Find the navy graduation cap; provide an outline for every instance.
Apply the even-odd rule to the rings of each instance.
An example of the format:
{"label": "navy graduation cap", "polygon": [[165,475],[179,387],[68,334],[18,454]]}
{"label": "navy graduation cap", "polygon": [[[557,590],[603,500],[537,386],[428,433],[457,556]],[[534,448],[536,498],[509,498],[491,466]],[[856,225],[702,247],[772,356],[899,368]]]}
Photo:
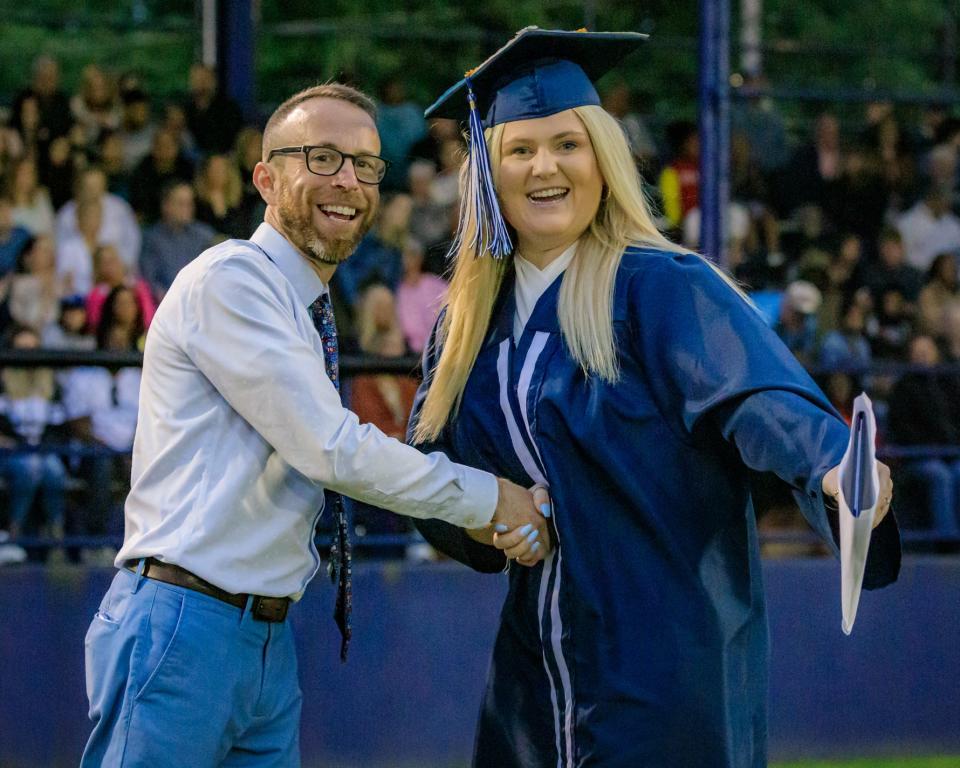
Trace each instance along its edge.
{"label": "navy graduation cap", "polygon": [[476,257],[488,252],[496,258],[501,258],[513,251],[509,233],[500,211],[493,183],[489,157],[483,130],[506,122],[545,117],[576,107],[601,104],[593,83],[647,40],[647,35],[633,32],[593,33],[585,31],[542,30],[536,27],[527,27],[519,32],[504,46],[448,90],[424,112],[425,116],[469,120],[469,167],[454,252],[458,250],[472,221],[476,228],[470,236],[470,245]]}

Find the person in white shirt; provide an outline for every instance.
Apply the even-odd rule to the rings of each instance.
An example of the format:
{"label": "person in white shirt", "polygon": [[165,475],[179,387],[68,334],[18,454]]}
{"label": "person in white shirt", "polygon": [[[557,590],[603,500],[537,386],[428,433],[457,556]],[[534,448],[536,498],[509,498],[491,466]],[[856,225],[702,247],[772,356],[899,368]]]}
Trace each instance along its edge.
{"label": "person in white shirt", "polygon": [[97,236],[98,242],[109,242],[115,244],[124,261],[131,270],[136,270],[141,248],[141,231],[133,210],[127,202],[116,195],[107,192],[107,179],[103,170],[96,166],[90,166],[83,171],[77,180],[74,189],[74,197],[60,208],[56,217],[55,232],[57,242],[62,242],[79,233],[77,210],[78,202],[85,200],[96,200],[101,202],[103,211],[102,224]]}
{"label": "person in white shirt", "polygon": [[351,254],[375,216],[384,170],[371,100],[348,86],[329,84],[305,90],[280,106],[266,125],[262,160],[254,169],[254,182],[267,205],[265,220],[249,241],[231,240],[207,250],[177,274],[147,333],[130,491],[125,508],[125,540],[115,562],[119,570],[85,638],[88,691],[93,728],[81,765],[225,765],[257,754],[257,766],[299,766],[298,732],[301,700],[292,635],[286,615],[321,566],[313,538],[326,489],[408,516],[440,519],[467,529],[478,539],[492,541],[494,531],[530,526],[530,543],[509,553],[523,564],[534,565],[550,550],[545,517],[550,504],[542,488],[532,492],[490,474],[451,462],[439,452],[425,455],[365,424],[342,406],[336,389],[335,342],[330,340],[327,287],[337,265]]}

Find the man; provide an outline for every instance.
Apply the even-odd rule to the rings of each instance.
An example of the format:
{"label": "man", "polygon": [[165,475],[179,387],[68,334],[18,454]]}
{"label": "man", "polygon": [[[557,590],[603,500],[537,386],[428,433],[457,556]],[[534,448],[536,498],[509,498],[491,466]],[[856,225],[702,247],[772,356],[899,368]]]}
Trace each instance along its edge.
{"label": "man", "polygon": [[206,224],[195,220],[195,195],[192,187],[187,181],[175,180],[162,189],[161,220],[146,230],[140,262],[140,271],[159,300],[165,295],[179,271],[214,243],[218,233]]}
{"label": "man", "polygon": [[140,253],[141,243],[141,231],[130,205],[120,197],[107,192],[107,176],[99,166],[89,166],[78,177],[74,186],[74,197],[58,211],[55,225],[56,241],[62,242],[80,233],[78,224],[77,207],[82,202],[99,202],[102,206],[102,225],[97,236],[98,242],[110,242],[115,244],[128,267],[133,269]]}
{"label": "man", "polygon": [[143,224],[151,224],[160,219],[163,190],[174,181],[190,182],[193,178],[193,167],[191,163],[181,151],[176,137],[173,132],[166,129],[159,129],[154,133],[150,153],[141,160],[134,172],[133,177],[136,181],[131,190],[130,203]]}
{"label": "man", "polygon": [[[342,407],[337,391],[336,343],[326,288],[338,264],[349,256],[375,216],[384,168],[370,100],[350,87],[330,83],[299,93],[280,106],[266,126],[262,161],[254,168],[254,182],[267,204],[265,220],[249,241],[230,240],[207,251],[180,272],[159,308],[147,338],[130,494],[125,507],[126,537],[116,563],[120,569],[89,630],[86,641],[88,690],[93,728],[82,765],[163,766],[299,766],[298,729],[301,700],[287,607],[298,599],[321,564],[312,538],[327,488],[405,515],[437,518],[490,535],[487,526],[535,526],[546,539],[545,522],[528,491],[489,474],[450,462],[441,454],[424,455],[383,434]],[[341,576],[350,566],[340,559]]]}
{"label": "man", "polygon": [[196,63],[191,66],[189,74],[189,96],[184,105],[187,127],[194,138],[198,148],[204,154],[222,154],[231,151],[237,134],[243,126],[242,111],[235,101],[219,91],[217,75],[213,68],[200,63]]}

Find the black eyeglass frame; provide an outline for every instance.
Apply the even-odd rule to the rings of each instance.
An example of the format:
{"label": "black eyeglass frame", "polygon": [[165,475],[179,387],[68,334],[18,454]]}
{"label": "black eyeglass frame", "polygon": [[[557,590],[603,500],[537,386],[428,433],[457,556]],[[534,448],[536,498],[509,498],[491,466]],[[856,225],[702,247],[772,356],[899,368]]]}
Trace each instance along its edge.
{"label": "black eyeglass frame", "polygon": [[[333,176],[340,172],[346,160],[350,159],[354,166],[354,172],[359,182],[370,185],[379,185],[382,181],[391,165],[390,160],[374,155],[365,153],[357,155],[346,153],[334,147],[326,145],[304,145],[297,147],[291,147],[277,148],[270,151],[267,158],[267,163],[276,155],[288,155],[303,154],[304,162],[308,172],[322,176]],[[309,163],[309,152],[315,149],[322,149],[334,152],[341,156],[341,161],[335,170],[330,173],[320,173],[312,169]],[[356,162],[357,158],[373,158],[383,163],[383,171],[378,181],[374,182],[362,180],[356,172]]]}

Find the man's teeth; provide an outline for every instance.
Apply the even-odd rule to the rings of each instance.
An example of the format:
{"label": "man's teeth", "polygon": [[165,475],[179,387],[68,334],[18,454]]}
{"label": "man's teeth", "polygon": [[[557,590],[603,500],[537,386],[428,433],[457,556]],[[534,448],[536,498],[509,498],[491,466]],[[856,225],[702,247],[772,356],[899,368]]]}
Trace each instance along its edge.
{"label": "man's teeth", "polygon": [[351,217],[356,214],[356,209],[351,207],[335,205],[320,205],[320,210],[326,213],[333,213]]}
{"label": "man's teeth", "polygon": [[541,199],[555,197],[564,195],[568,190],[564,188],[550,188],[530,193],[528,196],[533,199]]}

